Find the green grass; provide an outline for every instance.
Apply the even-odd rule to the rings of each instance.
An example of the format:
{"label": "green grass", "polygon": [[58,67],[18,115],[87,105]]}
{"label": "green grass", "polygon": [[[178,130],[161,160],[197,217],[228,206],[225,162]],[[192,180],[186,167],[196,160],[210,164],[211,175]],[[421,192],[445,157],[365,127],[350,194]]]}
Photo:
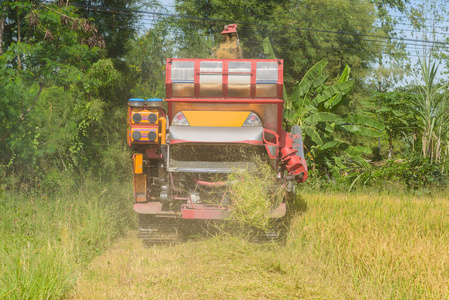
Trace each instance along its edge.
{"label": "green grass", "polygon": [[443,299],[449,296],[449,208],[448,197],[444,194],[425,197],[395,196],[378,194],[312,193],[302,195],[308,209],[293,219],[286,244],[255,244],[242,239],[227,235],[171,246],[158,246],[146,249],[141,246],[134,233],[121,239],[102,256],[97,257],[80,279],[76,290],[70,297],[76,299],[295,299],[299,298],[312,299]]}
{"label": "green grass", "polygon": [[90,182],[78,189],[66,189],[52,195],[53,196],[16,194],[8,190],[0,194],[0,299],[59,299],[65,296],[75,284],[79,273],[93,257],[103,252],[120,233],[129,228],[129,222],[133,222],[131,190],[129,185],[111,184],[105,184],[98,182]]}

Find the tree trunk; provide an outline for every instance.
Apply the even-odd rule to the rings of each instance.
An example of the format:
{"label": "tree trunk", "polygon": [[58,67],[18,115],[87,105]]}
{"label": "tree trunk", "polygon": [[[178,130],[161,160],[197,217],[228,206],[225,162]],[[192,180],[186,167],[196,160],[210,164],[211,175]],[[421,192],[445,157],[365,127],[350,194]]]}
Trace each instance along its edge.
{"label": "tree trunk", "polygon": [[2,11],[0,15],[0,56],[3,52],[3,41],[5,25],[6,20],[7,6],[3,6]]}
{"label": "tree trunk", "polygon": [[393,158],[393,138],[390,134],[389,141],[389,147],[388,158],[389,160]]}
{"label": "tree trunk", "polygon": [[[17,21],[18,39],[18,43],[22,42],[21,41],[21,29],[20,25],[19,10],[17,10]],[[22,70],[22,63],[20,53],[20,51],[17,57],[17,60],[18,70]]]}

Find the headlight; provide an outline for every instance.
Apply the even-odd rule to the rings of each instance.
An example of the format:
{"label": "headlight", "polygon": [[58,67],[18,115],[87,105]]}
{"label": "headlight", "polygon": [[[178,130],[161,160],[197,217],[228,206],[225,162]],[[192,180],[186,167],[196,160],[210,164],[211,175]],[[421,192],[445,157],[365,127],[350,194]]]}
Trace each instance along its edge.
{"label": "headlight", "polygon": [[153,131],[149,131],[147,136],[148,140],[153,141],[157,139],[157,133]]}
{"label": "headlight", "polygon": [[141,133],[137,131],[135,131],[132,133],[132,137],[134,141],[137,141],[141,139]]}
{"label": "headlight", "polygon": [[179,126],[190,126],[190,125],[186,118],[182,112],[178,112],[174,117],[172,121],[172,125]]}
{"label": "headlight", "polygon": [[241,126],[246,127],[261,127],[262,125],[262,123],[258,115],[253,112],[251,112],[248,116],[243,125]]}
{"label": "headlight", "polygon": [[156,114],[152,113],[148,115],[148,120],[150,123],[154,123],[158,120],[158,116]]}
{"label": "headlight", "polygon": [[138,123],[141,122],[142,118],[141,114],[137,113],[136,113],[134,114],[133,114],[132,118],[134,123]]}

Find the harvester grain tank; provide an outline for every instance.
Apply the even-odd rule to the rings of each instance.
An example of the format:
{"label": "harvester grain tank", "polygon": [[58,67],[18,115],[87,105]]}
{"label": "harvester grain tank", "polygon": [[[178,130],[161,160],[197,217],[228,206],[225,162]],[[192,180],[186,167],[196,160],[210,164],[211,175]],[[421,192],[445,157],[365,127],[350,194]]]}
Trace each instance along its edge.
{"label": "harvester grain tank", "polygon": [[[128,142],[135,152],[133,156],[135,210],[139,215],[139,236],[149,243],[171,241],[176,238],[179,231],[190,220],[220,220],[229,219],[232,213],[232,200],[227,192],[231,183],[226,179],[230,173],[257,170],[256,162],[250,158],[256,155],[270,163],[273,169],[273,182],[285,190],[285,200],[270,211],[272,218],[281,218],[286,214],[287,202],[293,200],[295,182],[304,182],[307,178],[307,168],[304,156],[301,129],[294,125],[290,134],[282,128],[283,112],[283,59],[196,59],[168,58],[166,64],[166,110],[161,99],[130,99],[128,111]],[[236,27],[226,26],[223,35],[229,34],[237,37]],[[238,56],[240,51],[237,43],[235,50]]]}

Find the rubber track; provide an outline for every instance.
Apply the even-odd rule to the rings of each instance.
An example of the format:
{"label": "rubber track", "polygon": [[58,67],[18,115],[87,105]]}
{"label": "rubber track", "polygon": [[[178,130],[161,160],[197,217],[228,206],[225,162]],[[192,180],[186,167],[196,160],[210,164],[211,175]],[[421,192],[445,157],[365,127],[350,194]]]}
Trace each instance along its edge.
{"label": "rubber track", "polygon": [[175,244],[179,243],[180,237],[179,239],[178,225],[177,220],[169,218],[158,218],[154,216],[150,215],[139,215],[139,219],[138,238],[142,240],[143,244],[146,246],[158,245],[163,244]]}

